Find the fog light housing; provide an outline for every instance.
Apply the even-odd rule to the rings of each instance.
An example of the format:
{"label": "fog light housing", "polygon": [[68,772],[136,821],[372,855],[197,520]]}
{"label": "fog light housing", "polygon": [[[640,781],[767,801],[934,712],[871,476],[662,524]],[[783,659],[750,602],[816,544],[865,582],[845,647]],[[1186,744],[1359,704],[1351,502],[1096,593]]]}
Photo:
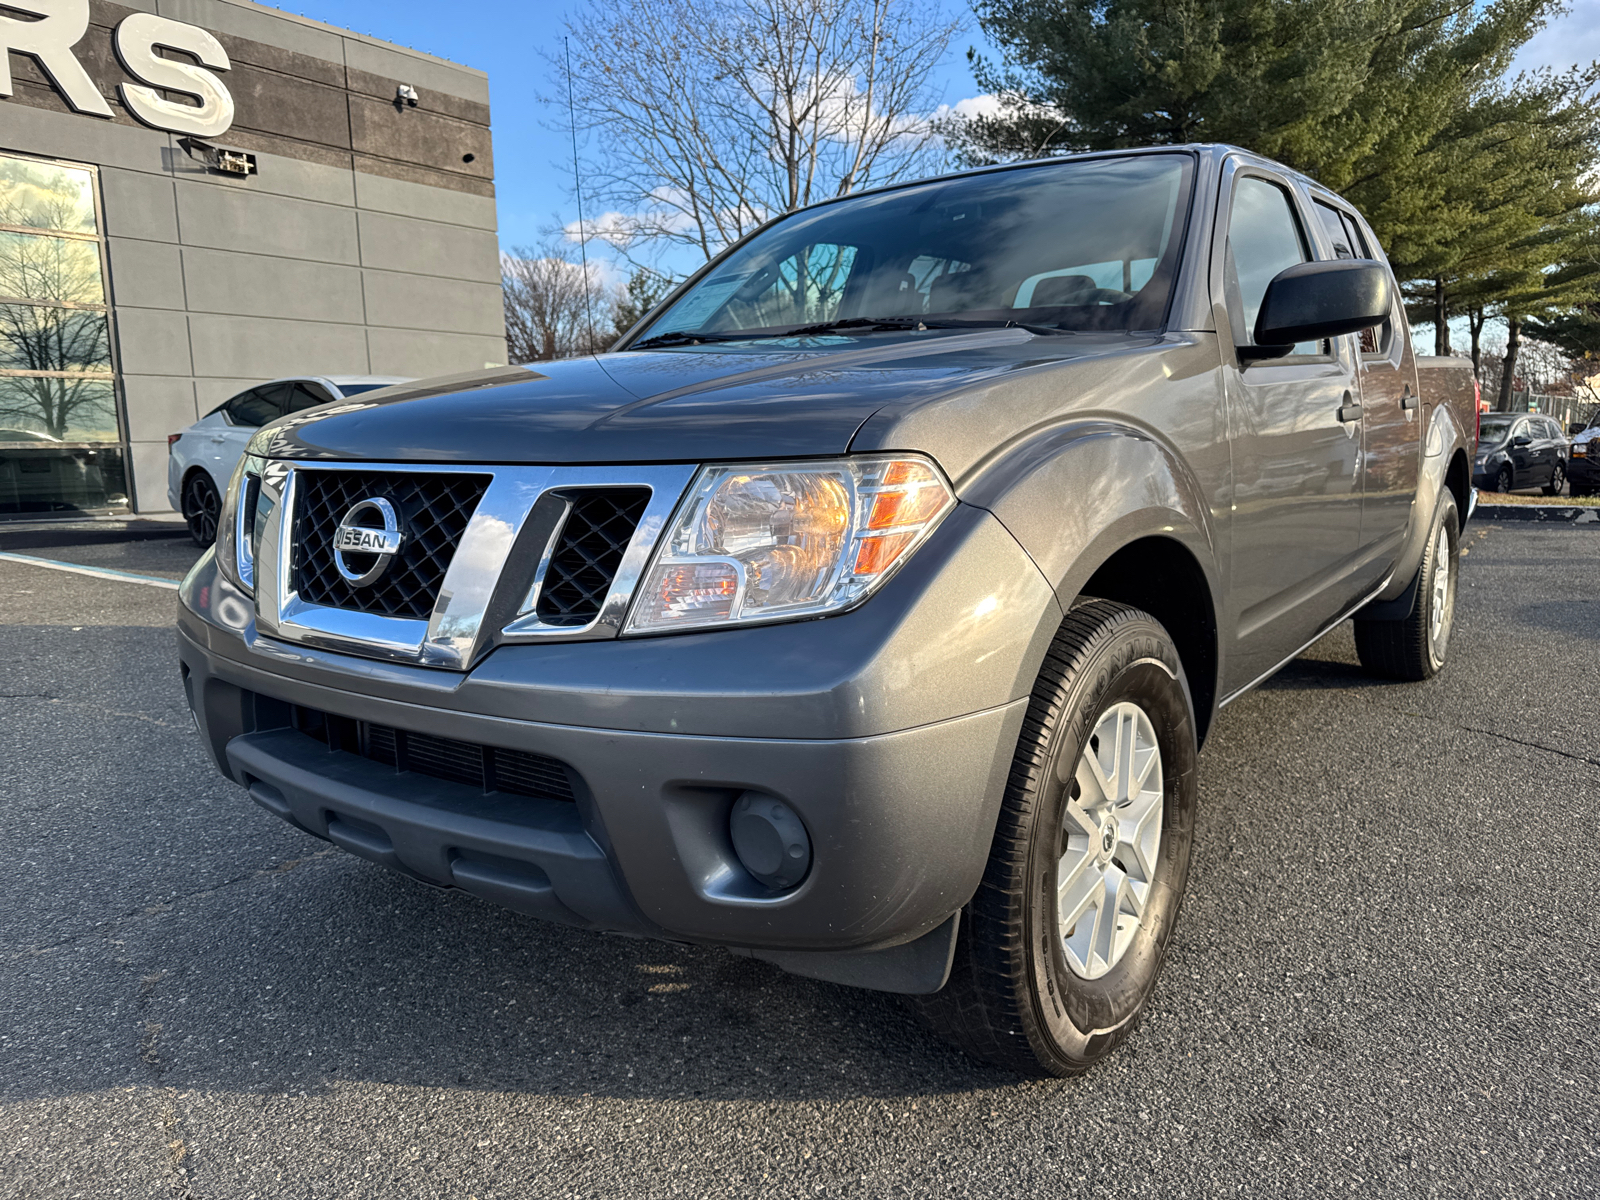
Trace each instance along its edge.
{"label": "fog light housing", "polygon": [[730,836],[740,863],[762,884],[774,890],[787,890],[799,884],[809,871],[812,855],[809,835],[797,814],[783,802],[756,792],[745,792],[734,804],[729,823]]}

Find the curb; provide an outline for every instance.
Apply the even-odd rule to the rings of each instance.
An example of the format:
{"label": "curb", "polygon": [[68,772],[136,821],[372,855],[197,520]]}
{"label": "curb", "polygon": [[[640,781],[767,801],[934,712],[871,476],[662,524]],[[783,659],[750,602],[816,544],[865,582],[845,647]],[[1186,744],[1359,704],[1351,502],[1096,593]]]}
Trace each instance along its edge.
{"label": "curb", "polygon": [[135,518],[130,520],[10,522],[0,523],[0,550],[15,551],[50,547],[90,545],[184,537],[189,537],[187,526],[180,520],[156,520]]}
{"label": "curb", "polygon": [[1475,520],[1520,521],[1565,524],[1600,524],[1600,508],[1547,505],[1514,505],[1485,502],[1480,498]]}

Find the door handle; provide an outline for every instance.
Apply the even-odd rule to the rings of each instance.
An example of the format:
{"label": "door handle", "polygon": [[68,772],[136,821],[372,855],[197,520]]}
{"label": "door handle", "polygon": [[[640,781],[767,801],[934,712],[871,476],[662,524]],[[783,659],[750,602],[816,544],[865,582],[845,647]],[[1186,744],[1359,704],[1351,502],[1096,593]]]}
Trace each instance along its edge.
{"label": "door handle", "polygon": [[1418,398],[1412,394],[1408,385],[1404,391],[1401,398],[1400,405],[1403,412],[1407,412],[1415,410],[1418,406]]}
{"label": "door handle", "polygon": [[1361,420],[1363,413],[1362,405],[1358,403],[1347,403],[1338,409],[1338,420],[1342,423],[1346,423]]}

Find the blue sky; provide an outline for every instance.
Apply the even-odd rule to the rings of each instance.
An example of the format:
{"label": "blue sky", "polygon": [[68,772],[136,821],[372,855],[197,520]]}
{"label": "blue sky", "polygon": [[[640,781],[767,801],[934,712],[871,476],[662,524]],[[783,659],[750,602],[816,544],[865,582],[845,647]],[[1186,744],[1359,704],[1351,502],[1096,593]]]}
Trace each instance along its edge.
{"label": "blue sky", "polygon": [[[563,111],[540,105],[536,95],[547,87],[541,51],[559,49],[563,14],[573,6],[539,0],[490,0],[454,5],[427,0],[316,0],[315,8],[303,15],[424,51],[485,70],[490,76],[501,242],[504,249],[537,242],[543,228],[575,219],[571,187],[571,152]],[[1517,65],[1566,67],[1600,58],[1600,0],[1575,0],[1572,11],[1526,46]],[[975,44],[985,48],[974,21],[954,44],[934,83],[948,105],[973,96],[977,91],[966,61],[966,49]],[[968,11],[962,0],[930,0],[953,15]]]}
{"label": "blue sky", "polygon": [[[560,51],[562,18],[576,6],[535,0],[514,3],[498,0],[453,5],[431,0],[315,0],[315,8],[303,10],[292,4],[278,5],[287,11],[394,42],[489,72],[501,242],[503,249],[537,242],[546,226],[576,220],[571,186],[572,170],[571,147],[563,110],[539,104],[537,94],[548,89],[543,51]],[[935,83],[948,104],[977,93],[965,59],[968,46],[982,42],[973,21],[967,35],[954,42]],[[935,5],[954,15],[969,12],[961,0],[934,0]]]}

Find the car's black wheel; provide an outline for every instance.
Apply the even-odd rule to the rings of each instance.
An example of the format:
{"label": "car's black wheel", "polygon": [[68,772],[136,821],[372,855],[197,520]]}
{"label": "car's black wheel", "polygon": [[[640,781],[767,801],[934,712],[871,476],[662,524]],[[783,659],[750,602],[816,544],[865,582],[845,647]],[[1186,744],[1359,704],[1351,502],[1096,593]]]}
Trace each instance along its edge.
{"label": "car's black wheel", "polygon": [[1494,491],[1501,494],[1508,493],[1512,490],[1513,482],[1513,470],[1508,464],[1500,467],[1495,479]]}
{"label": "car's black wheel", "polygon": [[215,541],[221,504],[221,499],[218,490],[210,478],[202,471],[195,471],[185,482],[182,495],[182,511],[192,538],[201,549],[211,546]]}
{"label": "car's black wheel", "polygon": [[1558,461],[1553,468],[1551,483],[1544,486],[1544,491],[1547,496],[1555,496],[1560,494],[1566,481],[1566,477],[1564,464]]}
{"label": "car's black wheel", "polygon": [[1153,616],[1122,604],[1092,599],[1071,609],[1055,638],[1032,693],[983,881],[962,915],[952,975],[943,991],[911,1002],[932,1028],[978,1059],[1031,1076],[1064,1076],[1082,1072],[1103,1058],[1131,1033],[1155,985],[1183,896],[1192,844],[1196,791],[1196,728],[1188,686],[1173,641]]}
{"label": "car's black wheel", "polygon": [[1569,496],[1573,498],[1581,498],[1589,495],[1589,488],[1569,481]]}
{"label": "car's black wheel", "polygon": [[1415,583],[1416,595],[1410,616],[1396,620],[1355,620],[1354,627],[1356,647],[1361,664],[1373,674],[1402,681],[1421,681],[1435,676],[1445,663],[1453,622],[1459,571],[1459,526],[1457,508],[1453,496],[1446,492],[1439,502]]}

